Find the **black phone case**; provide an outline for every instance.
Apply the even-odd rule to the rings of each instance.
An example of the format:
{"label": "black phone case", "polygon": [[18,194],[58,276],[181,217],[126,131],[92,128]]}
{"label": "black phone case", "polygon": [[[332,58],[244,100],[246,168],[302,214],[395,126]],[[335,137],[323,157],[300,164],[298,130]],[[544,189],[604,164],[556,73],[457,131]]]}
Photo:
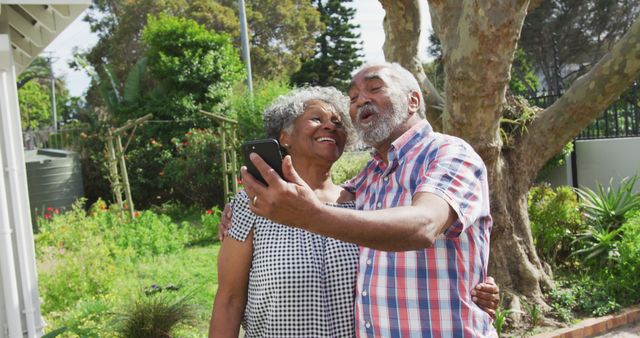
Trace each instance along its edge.
{"label": "black phone case", "polygon": [[244,142],[241,146],[245,164],[249,172],[257,179],[266,185],[267,184],[257,169],[249,159],[249,154],[253,152],[257,154],[283,178],[282,169],[282,155],[280,151],[280,147],[278,141],[274,139],[263,139],[261,140],[256,140]]}

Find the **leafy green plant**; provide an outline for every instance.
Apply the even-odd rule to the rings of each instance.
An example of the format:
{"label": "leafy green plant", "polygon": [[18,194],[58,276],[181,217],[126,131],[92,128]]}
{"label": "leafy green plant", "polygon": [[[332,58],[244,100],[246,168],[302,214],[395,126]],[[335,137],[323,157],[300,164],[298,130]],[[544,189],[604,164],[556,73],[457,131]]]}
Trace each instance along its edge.
{"label": "leafy green plant", "polygon": [[493,324],[493,325],[496,330],[498,337],[501,337],[503,331],[505,327],[506,321],[508,317],[512,312],[512,310],[510,309],[506,309],[502,308],[502,304],[499,304],[498,308],[496,310],[495,318]]}
{"label": "leafy green plant", "polygon": [[529,318],[531,327],[532,328],[536,327],[539,324],[542,317],[542,313],[540,308],[538,304],[525,302],[524,303],[525,310]]}
{"label": "leafy green plant", "polygon": [[285,94],[291,90],[291,86],[286,82],[278,79],[267,81],[265,80],[257,83],[251,97],[244,86],[238,89],[230,99],[231,110],[238,122],[239,131],[238,136],[240,140],[248,140],[264,138],[265,134],[262,113],[278,96]]}
{"label": "leafy green plant", "polygon": [[117,245],[123,249],[132,249],[140,256],[165,254],[183,249],[188,240],[187,231],[184,227],[180,227],[174,223],[168,216],[156,214],[150,211],[142,211],[139,216],[120,224],[118,234],[115,240]]}
{"label": "leafy green plant", "polygon": [[580,198],[580,202],[586,217],[593,222],[600,225],[606,229],[617,229],[625,222],[625,214],[629,211],[640,207],[640,194],[634,193],[634,188],[636,183],[640,177],[637,174],[631,177],[625,177],[620,183],[619,187],[613,189],[613,179],[611,179],[607,188],[605,188],[598,182],[595,191],[588,188],[574,189]]}
{"label": "leafy green plant", "polygon": [[356,176],[364,167],[371,158],[370,154],[366,152],[346,152],[339,160],[335,162],[331,169],[331,174],[333,182],[337,184],[340,184]]}
{"label": "leafy green plant", "polygon": [[219,208],[213,207],[212,209],[208,209],[202,214],[201,219],[202,224],[205,236],[204,239],[207,240],[217,240],[218,232],[218,226],[220,222],[221,212]]}
{"label": "leafy green plant", "polygon": [[187,298],[183,298],[173,299],[163,294],[156,294],[151,296],[141,296],[132,303],[126,307],[126,311],[121,314],[119,332],[123,337],[140,338],[149,338],[172,337],[172,332],[177,325],[184,324],[190,324],[195,316],[193,306],[189,304]]}
{"label": "leafy green plant", "polygon": [[559,319],[564,322],[569,322],[573,320],[573,309],[576,307],[577,303],[574,292],[570,289],[565,289],[561,287],[562,283],[560,281],[557,288],[551,290],[548,295],[550,301],[548,302],[552,309],[552,314]]}
{"label": "leafy green plant", "polygon": [[570,187],[563,186],[554,189],[547,185],[539,185],[534,187],[529,191],[528,202],[528,210],[532,235],[538,255],[553,266],[566,265],[570,263],[567,258],[573,250],[571,244],[575,238],[576,233],[584,230],[578,203],[576,196]]}
{"label": "leafy green plant", "polygon": [[575,251],[569,256],[579,256],[583,258],[583,263],[588,264],[597,269],[601,268],[606,265],[614,264],[618,259],[620,255],[618,247],[622,228],[620,228],[610,231],[597,225],[592,225],[586,231],[580,234],[573,242],[579,244],[581,249]]}
{"label": "leafy green plant", "polygon": [[222,182],[223,172],[220,147],[220,141],[218,133],[211,129],[197,129],[191,129],[181,138],[173,138],[172,142],[175,150],[175,156],[168,160],[164,170],[164,178],[170,187],[179,194],[179,198],[186,203],[194,204],[202,208],[217,204],[221,205],[223,201]]}

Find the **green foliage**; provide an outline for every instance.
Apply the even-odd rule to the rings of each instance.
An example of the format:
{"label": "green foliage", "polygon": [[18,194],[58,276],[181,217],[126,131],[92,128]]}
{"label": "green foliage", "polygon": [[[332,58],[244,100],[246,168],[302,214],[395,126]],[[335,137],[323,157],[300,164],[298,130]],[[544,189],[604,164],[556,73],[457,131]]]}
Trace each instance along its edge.
{"label": "green foliage", "polygon": [[109,302],[106,298],[97,299],[94,298],[90,299],[80,299],[65,312],[54,312],[49,314],[47,320],[48,324],[54,324],[63,323],[66,330],[62,333],[62,337],[86,337],[88,338],[113,337],[113,334],[108,334],[114,331],[110,324],[113,314],[109,306]]}
{"label": "green foliage", "polygon": [[547,185],[534,186],[529,192],[528,203],[528,211],[532,235],[538,255],[547,262],[556,266],[568,263],[566,259],[570,254],[572,249],[571,243],[576,233],[584,229],[577,199],[571,188],[565,186],[554,189]]}
{"label": "green foliage", "polygon": [[50,126],[52,123],[50,89],[47,84],[42,84],[36,81],[28,81],[23,87],[19,89],[19,95],[18,95],[21,117],[21,125],[23,129],[35,129],[42,127]]}
{"label": "green foliage", "polygon": [[626,303],[623,298],[616,297],[615,288],[615,283],[611,283],[611,279],[605,280],[601,279],[606,275],[603,274],[593,276],[583,275],[578,279],[571,282],[571,288],[575,295],[576,303],[576,311],[579,313],[594,316],[602,316],[613,312],[621,308],[621,303]]}
{"label": "green foliage", "polygon": [[573,310],[577,304],[574,292],[570,289],[557,288],[551,290],[548,295],[549,300],[548,302],[552,309],[551,314],[557,318],[564,322],[570,322],[574,319]]}
{"label": "green foliage", "polygon": [[[167,181],[164,177],[164,169],[166,165],[174,156],[173,150],[169,141],[160,140],[153,137],[146,137],[140,136],[133,139],[128,149],[126,157],[128,169],[128,174],[133,197],[137,208],[145,208],[154,204],[159,204],[173,198],[171,191],[167,187]],[[108,172],[105,167],[104,172]]]}
{"label": "green foliage", "polygon": [[593,269],[599,269],[605,266],[616,264],[620,255],[618,247],[622,228],[618,228],[611,231],[598,225],[590,225],[588,229],[578,235],[574,242],[581,248],[573,252],[570,256],[576,256],[581,257],[584,265]]}
{"label": "green foliage", "polygon": [[[154,78],[160,82],[164,93],[168,94],[170,99],[181,98],[186,101],[182,103],[183,109],[192,107],[213,111],[223,104],[225,99],[229,96],[232,85],[242,77],[244,69],[239,60],[239,55],[231,44],[228,36],[211,32],[204,27],[192,20],[164,15],[148,17],[148,22],[142,33],[142,39],[148,47],[147,54],[149,70]],[[186,111],[171,112],[174,118],[190,113],[192,118],[199,117],[199,113],[192,108]]]}
{"label": "green foliage", "polygon": [[89,213],[83,210],[83,200],[74,205],[72,209],[63,214],[54,214],[49,219],[39,222],[40,232],[36,238],[37,255],[51,268],[40,273],[41,287],[45,290],[43,307],[44,311],[57,311],[67,308],[87,294],[99,296],[104,294],[111,288],[116,277],[116,260],[134,256],[142,256],[164,254],[181,250],[187,242],[186,230],[177,227],[167,216],[157,215],[147,210],[134,219],[120,216],[120,212],[106,209],[106,205],[100,201],[91,207]]}
{"label": "green foliage", "polygon": [[588,231],[583,231],[574,241],[577,246],[571,256],[581,258],[571,265],[555,271],[558,276],[556,280],[558,289],[550,292],[549,296],[554,315],[563,321],[570,321],[575,315],[601,316],[640,301],[640,283],[637,278],[640,273],[640,208],[636,208],[626,213],[624,222],[618,229],[608,229],[596,223],[589,223]]}
{"label": "green foliage", "polygon": [[339,160],[334,163],[331,169],[331,174],[333,182],[337,184],[340,184],[354,177],[363,169],[365,165],[371,158],[370,154],[367,152],[345,152]]}
{"label": "green foliage", "polygon": [[[171,302],[182,297],[193,309],[198,322],[189,322],[178,327],[174,335],[184,337],[200,337],[205,335],[211,308],[211,301],[215,287],[215,270],[210,263],[216,259],[218,245],[199,247],[184,249],[198,234],[204,238],[203,232],[211,239],[219,212],[214,210],[202,218],[202,224],[193,224],[171,220],[166,216],[156,214],[150,211],[141,212],[136,218],[122,217],[116,209],[100,201],[84,211],[81,202],[63,214],[54,214],[50,219],[41,221],[42,232],[36,235],[37,262],[41,295],[43,299],[42,310],[46,320],[53,327],[67,327],[64,337],[116,337],[116,313],[123,313],[129,304],[132,294],[138,294],[149,285],[174,285]],[[181,286],[188,285],[190,290]]]}
{"label": "green foliage", "polygon": [[187,298],[172,299],[164,294],[150,296],[141,296],[126,307],[120,318],[121,325],[118,331],[122,337],[143,338],[172,337],[173,330],[178,325],[191,322],[195,316],[194,309],[189,303]]}
{"label": "green foliage", "polygon": [[[157,16],[162,13],[167,15],[192,19],[212,31],[229,34],[233,41],[235,50],[240,50],[240,33],[237,1],[227,0],[170,0],[156,1],[96,0],[85,20],[90,22],[93,31],[97,32],[101,39],[87,55],[94,68],[106,61],[113,66],[118,79],[122,82],[131,68],[147,48],[141,41],[140,36],[147,19],[147,14]],[[320,34],[322,27],[319,14],[310,1],[280,0],[256,0],[246,2],[246,12],[251,44],[252,71],[255,79],[289,78],[290,74],[300,68],[301,60],[310,58],[314,53],[315,38]]]}
{"label": "green foliage", "polygon": [[220,222],[221,212],[219,208],[215,207],[211,209],[207,209],[201,216],[200,221],[202,226],[193,238],[193,242],[200,243],[212,243],[218,239],[218,226]]}
{"label": "green foliage", "polygon": [[522,48],[517,48],[514,54],[514,58],[511,69],[511,74],[509,84],[509,88],[513,94],[528,97],[536,95],[540,84],[533,67],[530,63],[525,52]]}
{"label": "green foliage", "polygon": [[315,55],[305,61],[300,69],[291,76],[291,82],[299,86],[306,84],[317,86],[333,86],[344,91],[351,80],[351,73],[362,64],[360,52],[362,47],[358,41],[360,36],[353,31],[360,26],[351,23],[355,14],[355,9],[347,6],[352,1],[324,0],[315,0],[314,2],[324,26],[322,33],[316,39],[316,48]]}
{"label": "green foliage", "polygon": [[542,318],[542,312],[539,305],[538,304],[525,302],[524,305],[527,316],[528,315],[530,323],[531,328],[533,328],[537,326]]}
{"label": "green foliage", "polygon": [[134,250],[137,256],[153,256],[180,251],[188,241],[187,231],[175,224],[168,216],[156,214],[150,211],[143,211],[136,217],[127,222],[119,223],[118,234],[115,238],[116,244],[123,249],[130,249]]}
{"label": "green foliage", "polygon": [[235,94],[231,98],[231,110],[235,115],[238,122],[239,130],[238,136],[239,140],[248,140],[264,138],[265,136],[262,112],[279,96],[285,94],[291,90],[290,85],[282,80],[260,81],[254,88],[253,99],[250,98],[244,86]]}
{"label": "green foliage", "polygon": [[498,337],[501,337],[503,331],[508,317],[511,314],[512,310],[507,308],[508,309],[502,308],[502,304],[499,304],[498,308],[496,309],[496,313],[495,318],[493,322],[493,325],[496,330]]}
{"label": "green foliage", "polygon": [[192,203],[203,208],[216,204],[221,205],[224,197],[221,190],[223,173],[219,135],[211,129],[191,129],[180,139],[176,138],[172,140],[176,155],[170,158],[167,162],[164,169],[164,178],[168,181],[168,185],[177,193],[179,200]]}
{"label": "green foliage", "polygon": [[618,229],[625,220],[625,214],[629,211],[635,209],[640,208],[640,194],[634,193],[634,188],[636,183],[640,177],[636,174],[630,178],[626,177],[621,181],[619,187],[613,188],[613,179],[611,179],[607,188],[604,188],[598,181],[595,192],[589,188],[575,189],[581,200],[581,205],[587,218],[593,223],[605,229],[609,230]]}

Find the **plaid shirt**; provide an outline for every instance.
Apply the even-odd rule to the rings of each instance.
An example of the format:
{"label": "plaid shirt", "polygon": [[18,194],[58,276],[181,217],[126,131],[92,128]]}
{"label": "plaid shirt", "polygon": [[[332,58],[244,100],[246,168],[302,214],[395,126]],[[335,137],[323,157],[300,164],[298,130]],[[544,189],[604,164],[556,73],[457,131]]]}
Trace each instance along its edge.
{"label": "plaid shirt", "polygon": [[489,315],[472,302],[470,291],[477,284],[485,280],[489,249],[489,240],[492,221],[489,211],[489,198],[486,169],[481,159],[468,144],[458,138],[433,132],[426,119],[406,132],[392,144],[388,154],[388,166],[377,153],[359,175],[351,183],[356,187],[356,207],[365,211],[411,205],[413,195],[420,192],[433,193],[446,200],[458,216],[458,220],[439,237],[431,248],[402,252],[387,252],[361,247],[356,300],[356,331],[358,337],[496,337]]}

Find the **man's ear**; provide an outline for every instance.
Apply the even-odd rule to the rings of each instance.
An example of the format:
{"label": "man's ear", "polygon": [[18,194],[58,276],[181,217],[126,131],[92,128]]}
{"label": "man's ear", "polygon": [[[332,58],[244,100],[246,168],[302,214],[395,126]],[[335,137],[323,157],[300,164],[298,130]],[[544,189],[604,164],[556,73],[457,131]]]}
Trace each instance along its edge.
{"label": "man's ear", "polygon": [[418,92],[414,91],[412,91],[409,96],[408,101],[408,106],[410,115],[411,114],[417,113],[419,111],[420,107],[420,100],[421,98]]}

